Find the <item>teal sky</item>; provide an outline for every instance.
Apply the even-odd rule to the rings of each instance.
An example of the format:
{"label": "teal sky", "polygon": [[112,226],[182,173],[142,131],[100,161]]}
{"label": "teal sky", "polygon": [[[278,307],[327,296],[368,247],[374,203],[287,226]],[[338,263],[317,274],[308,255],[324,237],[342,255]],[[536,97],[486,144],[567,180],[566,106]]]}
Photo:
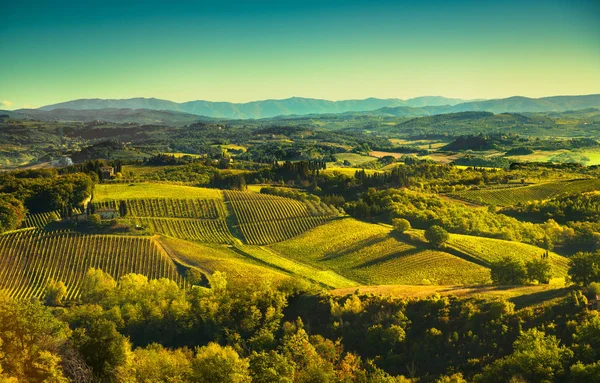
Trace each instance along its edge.
{"label": "teal sky", "polygon": [[45,1],[2,1],[0,29],[0,108],[11,109],[33,107],[80,98],[156,97],[180,102],[199,99],[236,102],[297,96],[336,100],[372,97],[408,98],[426,95],[466,98],[500,98],[515,95],[538,97],[553,95],[600,93],[600,0],[486,1],[356,1],[174,1]]}

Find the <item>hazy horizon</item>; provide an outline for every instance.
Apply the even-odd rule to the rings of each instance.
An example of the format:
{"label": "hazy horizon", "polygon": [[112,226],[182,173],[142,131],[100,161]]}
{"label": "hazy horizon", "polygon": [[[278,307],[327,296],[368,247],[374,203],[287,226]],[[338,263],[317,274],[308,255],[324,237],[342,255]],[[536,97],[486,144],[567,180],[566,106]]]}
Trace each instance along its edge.
{"label": "hazy horizon", "polygon": [[538,98],[559,95],[600,94],[600,2],[589,0],[547,2],[540,0],[499,2],[387,1],[351,1],[256,2],[229,1],[217,3],[195,2],[104,2],[93,7],[77,2],[62,1],[54,2],[24,1],[5,5],[0,47],[9,59],[0,62],[0,109],[32,108],[83,98],[123,99],[142,97],[182,102],[197,100],[240,103],[262,100],[301,97],[336,101],[374,97],[406,99],[433,95],[464,99],[499,99],[514,96]]}

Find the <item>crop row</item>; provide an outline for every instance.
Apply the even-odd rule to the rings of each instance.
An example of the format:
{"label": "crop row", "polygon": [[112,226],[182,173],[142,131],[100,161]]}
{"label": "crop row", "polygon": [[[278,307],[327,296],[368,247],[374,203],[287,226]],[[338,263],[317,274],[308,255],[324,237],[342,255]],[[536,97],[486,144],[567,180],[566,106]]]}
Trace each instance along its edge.
{"label": "crop row", "polygon": [[160,217],[183,218],[192,218],[213,219],[225,217],[225,209],[222,200],[216,199],[185,199],[163,198],[156,198],[152,199],[128,199],[120,201],[109,201],[99,202],[94,204],[97,208],[110,207],[118,209],[121,202],[124,202],[126,207],[128,216],[137,217]]}
{"label": "crop row", "polygon": [[581,193],[600,189],[600,179],[584,179],[586,180],[563,181],[551,182],[529,186],[510,188],[501,188],[460,191],[450,195],[470,202],[500,206],[509,206],[535,200],[543,200],[564,195]]}
{"label": "crop row", "polygon": [[183,283],[174,263],[150,238],[106,235],[86,235],[69,232],[47,232],[36,230],[21,230],[0,236],[0,289],[6,289],[10,295],[18,299],[38,298],[43,296],[46,285],[50,279],[64,282],[67,287],[67,299],[74,299],[78,297],[82,279],[89,268],[100,268],[115,278],[130,273],[140,273],[152,279],[165,277]]}
{"label": "crop row", "polygon": [[236,191],[227,191],[225,195],[232,207],[243,237],[248,244],[262,245],[282,241],[294,237],[327,221],[338,214],[337,210],[326,205],[312,202],[303,203],[292,199],[270,195]]}
{"label": "crop row", "polygon": [[23,228],[42,228],[52,221],[56,220],[60,218],[59,212],[48,212],[31,214],[27,214],[27,215],[21,226]]}
{"label": "crop row", "polygon": [[151,218],[145,217],[135,219],[138,224],[155,232],[177,238],[188,240],[197,240],[210,243],[216,243],[229,244],[233,242],[233,237],[230,232],[225,220],[221,219],[199,219],[177,218]]}

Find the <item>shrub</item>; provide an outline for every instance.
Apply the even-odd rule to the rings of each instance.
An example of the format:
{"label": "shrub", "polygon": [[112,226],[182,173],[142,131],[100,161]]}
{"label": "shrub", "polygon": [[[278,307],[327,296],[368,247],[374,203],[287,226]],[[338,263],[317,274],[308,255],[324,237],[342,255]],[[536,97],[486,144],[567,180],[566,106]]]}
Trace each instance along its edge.
{"label": "shrub", "polygon": [[407,219],[401,218],[397,218],[392,220],[392,224],[394,228],[394,232],[395,231],[399,233],[403,233],[406,231],[411,229],[411,225],[409,221]]}
{"label": "shrub", "polygon": [[491,278],[494,284],[501,285],[519,285],[524,284],[527,280],[527,272],[522,262],[517,259],[507,256],[498,261],[491,264]]}
{"label": "shrub", "polygon": [[440,248],[444,243],[448,241],[449,237],[448,232],[441,227],[436,225],[429,227],[425,232],[425,237],[432,246],[436,248]]}
{"label": "shrub", "polygon": [[547,260],[543,259],[535,260],[526,262],[526,267],[527,275],[530,281],[536,280],[540,283],[546,284],[550,282],[551,276],[551,265]]}

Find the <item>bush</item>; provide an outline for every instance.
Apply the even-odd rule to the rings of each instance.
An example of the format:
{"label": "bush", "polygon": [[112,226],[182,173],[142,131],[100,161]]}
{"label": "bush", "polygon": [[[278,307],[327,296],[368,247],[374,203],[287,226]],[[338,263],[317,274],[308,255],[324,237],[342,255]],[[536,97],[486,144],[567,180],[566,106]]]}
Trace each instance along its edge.
{"label": "bush", "polygon": [[425,232],[425,237],[432,246],[436,248],[440,248],[444,243],[448,241],[449,237],[448,232],[441,227],[436,225],[429,227]]}
{"label": "bush", "polygon": [[88,221],[90,225],[99,226],[101,223],[101,218],[99,214],[92,214],[88,215]]}
{"label": "bush", "polygon": [[548,284],[551,278],[551,265],[546,259],[540,259],[527,262],[526,265],[527,276],[530,281],[536,280],[540,283],[544,284]]}
{"label": "bush", "polygon": [[599,296],[600,294],[600,282],[592,282],[594,283],[590,283],[587,289],[587,296],[589,297],[593,297],[595,300],[595,296]]}
{"label": "bush", "polygon": [[523,285],[527,280],[527,272],[525,267],[522,262],[517,259],[507,256],[498,261],[491,264],[491,278],[494,284],[499,285]]}
{"label": "bush", "polygon": [[45,300],[46,305],[58,306],[62,304],[65,297],[67,293],[67,289],[65,285],[62,281],[58,281],[58,282],[53,279],[51,279],[47,285],[45,291],[44,302]]}
{"label": "bush", "polygon": [[394,228],[394,232],[395,231],[399,233],[403,233],[406,231],[411,229],[411,225],[409,221],[403,218],[397,218],[392,220],[392,224]]}

